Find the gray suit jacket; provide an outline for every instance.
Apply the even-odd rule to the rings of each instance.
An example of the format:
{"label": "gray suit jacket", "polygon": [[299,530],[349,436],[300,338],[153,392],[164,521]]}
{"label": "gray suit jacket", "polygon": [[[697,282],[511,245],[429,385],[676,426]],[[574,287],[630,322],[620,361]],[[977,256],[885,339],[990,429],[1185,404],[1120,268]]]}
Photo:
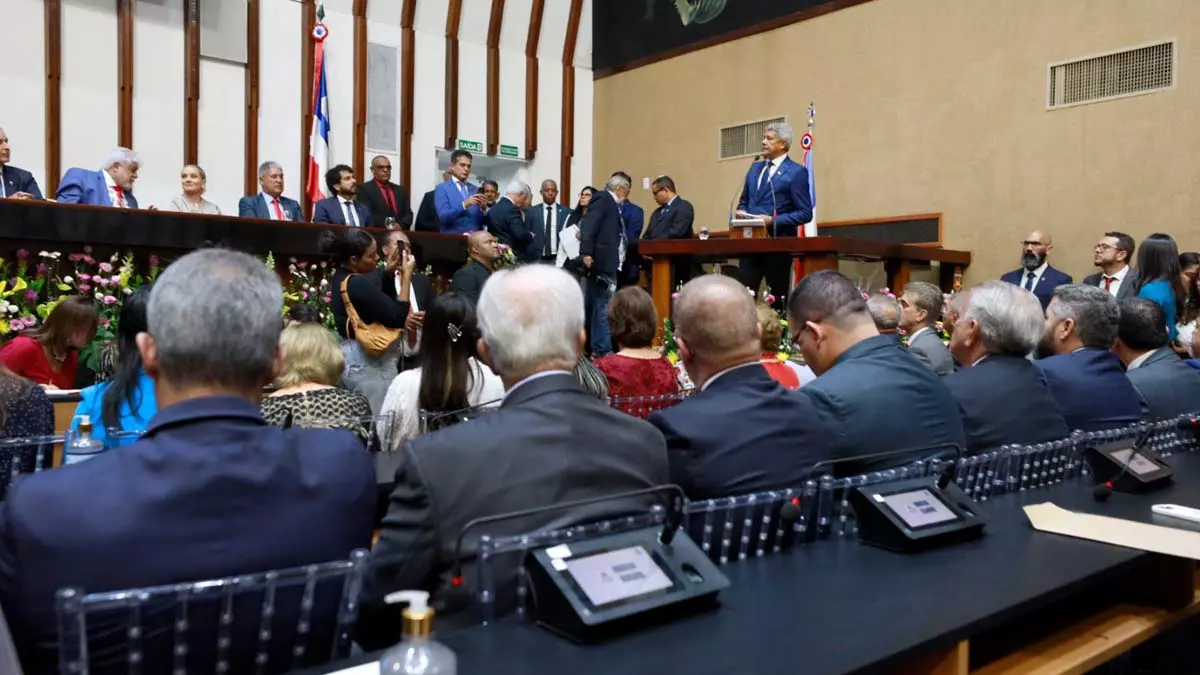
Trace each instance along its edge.
{"label": "gray suit jacket", "polygon": [[[455,556],[456,541],[467,523],[477,518],[647,488],[668,483],[668,461],[664,438],[651,424],[618,411],[585,391],[572,373],[543,375],[510,391],[499,410],[431,434],[408,440],[404,446],[405,460],[396,473],[396,485],[365,577],[356,640],[368,650],[393,645],[400,637],[400,613],[382,603],[385,594],[404,589],[420,589],[435,592],[435,601],[444,603]],[[466,589],[475,587],[474,561],[480,535],[505,536],[564,527],[645,510],[652,500],[608,502],[481,526],[463,538],[462,556]],[[494,558],[494,576],[500,612],[514,597],[516,557]],[[449,611],[438,611],[441,626]]]}
{"label": "gray suit jacket", "polygon": [[1200,372],[1188,366],[1167,346],[1154,351],[1138,368],[1127,371],[1127,377],[1145,400],[1149,419],[1162,419],[1200,412]]}
{"label": "gray suit jacket", "polygon": [[[1118,289],[1116,297],[1117,301],[1136,296],[1136,288],[1137,275],[1136,270],[1130,266]],[[1101,281],[1102,275],[1099,273],[1095,273],[1084,278],[1083,284],[1097,287],[1101,287]]]}
{"label": "gray suit jacket", "polygon": [[949,374],[954,371],[954,362],[951,354],[933,329],[929,329],[920,332],[914,339],[910,339],[908,345],[909,351],[936,374],[940,376]]}

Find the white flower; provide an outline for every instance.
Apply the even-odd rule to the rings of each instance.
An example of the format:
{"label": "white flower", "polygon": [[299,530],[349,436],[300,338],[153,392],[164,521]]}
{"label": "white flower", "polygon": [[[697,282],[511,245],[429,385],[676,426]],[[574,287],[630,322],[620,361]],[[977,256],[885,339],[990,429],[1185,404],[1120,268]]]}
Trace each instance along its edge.
{"label": "white flower", "polygon": [[70,284],[75,282],[71,276],[66,276],[63,279],[63,283]]}
{"label": "white flower", "polygon": [[55,251],[50,254],[51,257],[56,260],[60,258],[61,254],[61,252]]}
{"label": "white flower", "polygon": [[40,251],[39,252],[39,256],[42,257],[48,258],[52,257],[51,254],[44,250]]}
{"label": "white flower", "polygon": [[133,289],[127,287],[123,289],[123,293],[128,296],[132,294],[133,293]]}
{"label": "white flower", "polygon": [[307,291],[311,290],[310,289],[310,285],[308,284],[303,284],[302,286],[302,290]]}
{"label": "white flower", "polygon": [[8,306],[7,304],[7,309],[8,313],[12,314],[16,314],[19,310],[19,308],[15,305],[9,304]]}
{"label": "white flower", "polygon": [[99,291],[95,293],[95,298],[98,300],[102,301],[104,297],[104,293]]}
{"label": "white flower", "polygon": [[320,285],[323,287],[330,285],[328,279],[322,279]]}

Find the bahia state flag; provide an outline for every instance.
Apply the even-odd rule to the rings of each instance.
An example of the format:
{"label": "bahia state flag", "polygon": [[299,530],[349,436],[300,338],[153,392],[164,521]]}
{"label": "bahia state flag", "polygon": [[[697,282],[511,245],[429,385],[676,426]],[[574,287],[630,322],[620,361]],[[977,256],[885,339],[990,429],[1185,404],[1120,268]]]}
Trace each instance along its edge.
{"label": "bahia state flag", "polygon": [[323,5],[319,4],[317,10],[317,25],[313,28],[314,50],[314,83],[312,101],[313,116],[309,142],[308,173],[306,188],[306,193],[312,209],[316,202],[325,198],[324,175],[329,167],[329,109],[325,59],[324,41],[329,33],[323,22],[324,14]]}

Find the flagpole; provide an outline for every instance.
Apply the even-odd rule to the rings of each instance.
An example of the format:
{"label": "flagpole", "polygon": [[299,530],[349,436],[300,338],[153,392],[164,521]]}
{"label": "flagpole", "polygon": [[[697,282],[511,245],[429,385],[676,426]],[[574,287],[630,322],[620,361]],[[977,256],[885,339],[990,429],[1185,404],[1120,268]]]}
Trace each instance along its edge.
{"label": "flagpole", "polygon": [[[812,207],[812,216],[810,222],[798,224],[797,237],[802,238],[818,236],[816,228],[816,202],[813,157],[814,127],[816,112],[814,104],[811,100],[808,109],[808,116],[807,131],[801,138],[802,164],[807,170],[809,196]],[[792,268],[792,278],[791,282],[793,287],[804,275],[804,263],[802,258],[794,258]]]}
{"label": "flagpole", "polygon": [[317,22],[312,34],[314,42],[313,87],[310,103],[312,114],[312,124],[309,137],[308,176],[305,192],[310,204],[310,218],[317,202],[325,197],[324,174],[329,167],[329,125],[328,92],[326,75],[324,42],[329,33],[323,22],[325,14],[322,2],[318,2],[316,12]]}

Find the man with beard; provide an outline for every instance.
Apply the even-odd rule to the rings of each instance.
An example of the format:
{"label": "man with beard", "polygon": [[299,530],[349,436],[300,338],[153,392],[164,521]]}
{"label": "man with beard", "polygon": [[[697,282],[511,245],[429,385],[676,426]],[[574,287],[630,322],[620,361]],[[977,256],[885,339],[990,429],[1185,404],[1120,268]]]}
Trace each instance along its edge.
{"label": "man with beard", "polygon": [[1022,268],[1004,274],[1000,280],[1015,284],[1033,293],[1039,300],[1044,311],[1054,294],[1054,290],[1059,286],[1073,283],[1072,277],[1050,266],[1047,261],[1048,254],[1053,250],[1052,237],[1047,233],[1035,230],[1022,243]]}

